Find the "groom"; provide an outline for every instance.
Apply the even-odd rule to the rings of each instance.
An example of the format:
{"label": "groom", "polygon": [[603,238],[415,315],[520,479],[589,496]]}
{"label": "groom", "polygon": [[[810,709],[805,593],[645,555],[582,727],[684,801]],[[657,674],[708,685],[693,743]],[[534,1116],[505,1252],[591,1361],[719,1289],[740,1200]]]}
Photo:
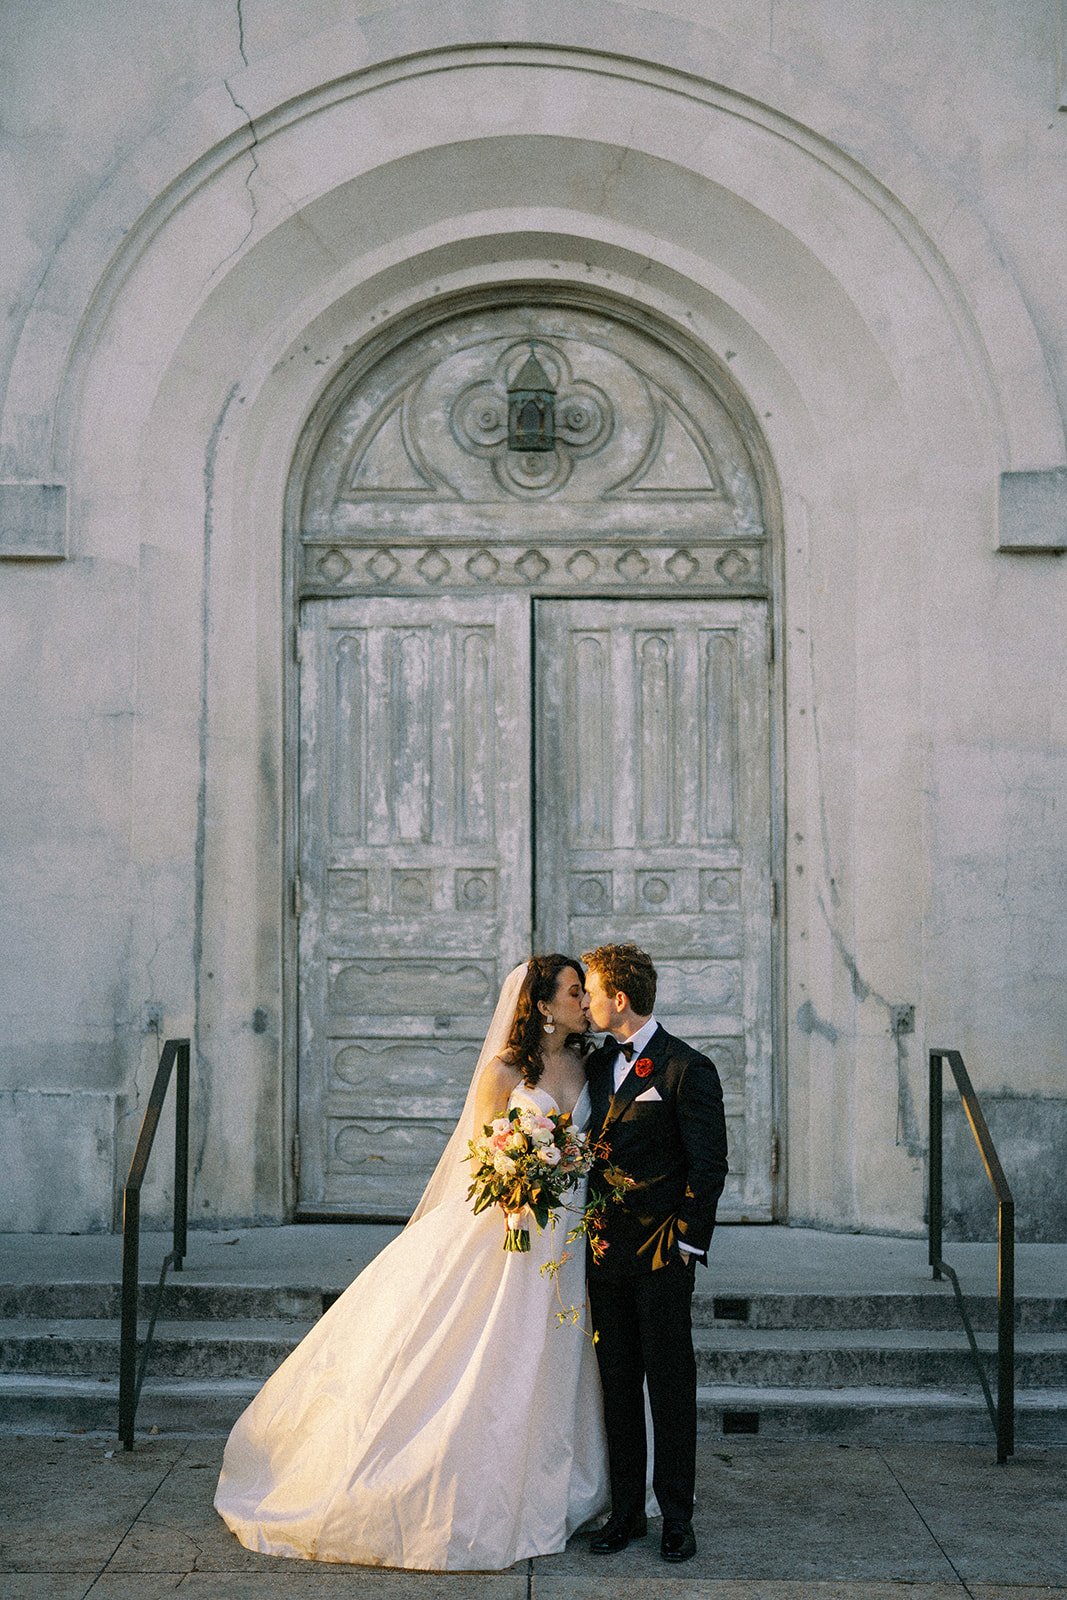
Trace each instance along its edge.
{"label": "groom", "polygon": [[[610,1161],[635,1181],[622,1203],[607,1205],[602,1236],[607,1247],[599,1263],[589,1255],[588,1289],[604,1398],[612,1503],[611,1518],[590,1544],[591,1552],[612,1555],[645,1534],[646,1450],[643,1386],[647,1382],[653,1429],[653,1486],[663,1518],[661,1553],[668,1562],[688,1561],[697,1551],[692,1526],[696,1440],[696,1367],[690,1327],[695,1260],[704,1262],[728,1166],[722,1090],[713,1061],[668,1033],[653,1017],[657,975],[650,957],[635,945],[606,945],[583,955],[591,1027],[609,1036],[586,1063],[592,1105],[591,1134],[607,1141]],[[594,1167],[590,1186],[604,1188]]]}

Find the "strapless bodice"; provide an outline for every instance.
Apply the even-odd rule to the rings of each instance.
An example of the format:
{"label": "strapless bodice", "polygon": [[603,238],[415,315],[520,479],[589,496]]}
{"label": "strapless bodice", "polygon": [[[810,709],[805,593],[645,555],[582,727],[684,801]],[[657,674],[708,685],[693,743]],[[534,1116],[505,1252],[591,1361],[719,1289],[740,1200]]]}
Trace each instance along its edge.
{"label": "strapless bodice", "polygon": [[[516,1106],[527,1107],[543,1113],[551,1112],[557,1113],[560,1108],[550,1093],[536,1086],[529,1087],[521,1083],[512,1091],[508,1104],[509,1109]],[[587,1085],[583,1085],[572,1114],[573,1127],[583,1131],[588,1124],[591,1113],[591,1104]]]}

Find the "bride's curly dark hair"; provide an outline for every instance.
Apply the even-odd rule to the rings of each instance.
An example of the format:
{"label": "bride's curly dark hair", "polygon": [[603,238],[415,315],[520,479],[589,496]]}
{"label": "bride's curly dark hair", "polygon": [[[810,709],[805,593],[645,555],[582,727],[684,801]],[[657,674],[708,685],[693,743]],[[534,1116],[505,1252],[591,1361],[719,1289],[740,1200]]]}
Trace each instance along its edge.
{"label": "bride's curly dark hair", "polygon": [[[503,1054],[508,1063],[520,1071],[527,1087],[535,1086],[541,1075],[544,1067],[542,1048],[544,1018],[538,1009],[538,1002],[550,1004],[561,972],[569,967],[574,969],[584,986],[584,968],[576,958],[559,953],[530,957],[527,972],[521,986],[512,1027]],[[591,1047],[591,1041],[583,1034],[570,1034],[564,1043],[584,1055]]]}

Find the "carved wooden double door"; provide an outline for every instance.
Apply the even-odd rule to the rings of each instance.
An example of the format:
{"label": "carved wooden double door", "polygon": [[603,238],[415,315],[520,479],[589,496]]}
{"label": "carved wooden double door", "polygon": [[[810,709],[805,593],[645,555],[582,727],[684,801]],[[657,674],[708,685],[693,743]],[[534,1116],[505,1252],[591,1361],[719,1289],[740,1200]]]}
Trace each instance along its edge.
{"label": "carved wooden double door", "polygon": [[764,1218],[771,1210],[771,820],[767,614],[769,562],[755,424],[724,377],[671,334],[596,306],[530,301],[520,289],[495,291],[491,304],[435,315],[408,338],[368,352],[323,398],[303,476],[291,499],[294,592],[300,608],[298,843],[299,1206],[306,1213],[406,1214],[454,1123],[502,976],[531,949],[580,952],[606,940],[635,940],[650,949],[662,977],[658,1012],[666,1023],[713,1054],[724,1080],[731,1141],[727,1213]]}
{"label": "carved wooden double door", "polygon": [[766,607],[758,600],[560,600],[498,595],[443,598],[348,598],[304,604],[302,660],[300,1012],[301,1203],[304,1210],[394,1216],[409,1212],[456,1118],[502,977],[531,949],[577,953],[605,941],[634,941],[651,951],[660,973],[659,1016],[717,1060],[726,1093],[732,1171],[723,1206],[730,1215],[766,1216],[770,1206],[770,875]]}

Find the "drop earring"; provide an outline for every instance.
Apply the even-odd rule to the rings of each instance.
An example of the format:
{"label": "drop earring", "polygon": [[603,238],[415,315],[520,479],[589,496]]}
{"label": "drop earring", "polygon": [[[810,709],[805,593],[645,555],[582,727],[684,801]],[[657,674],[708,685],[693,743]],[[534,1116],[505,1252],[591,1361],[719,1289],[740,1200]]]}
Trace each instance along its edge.
{"label": "drop earring", "polygon": [[548,1035],[552,1035],[556,1030],[555,1024],[550,1013],[549,1013],[546,1020],[543,1025],[543,1032]]}

